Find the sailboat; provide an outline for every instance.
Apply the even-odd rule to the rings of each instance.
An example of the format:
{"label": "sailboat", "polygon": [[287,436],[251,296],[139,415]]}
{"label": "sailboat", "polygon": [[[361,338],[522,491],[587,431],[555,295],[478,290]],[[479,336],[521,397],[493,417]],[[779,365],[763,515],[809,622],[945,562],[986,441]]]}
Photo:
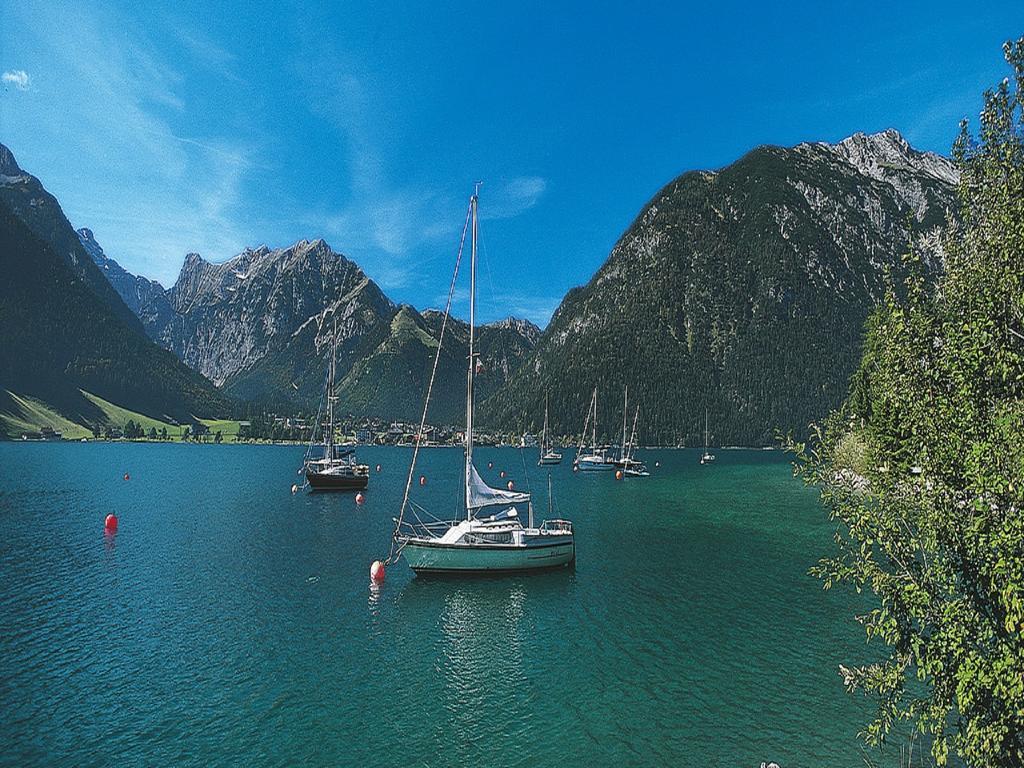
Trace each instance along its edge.
{"label": "sailboat", "polygon": [[[606,471],[614,469],[614,458],[607,455],[604,448],[598,449],[596,439],[597,401],[597,388],[595,387],[581,437],[581,441],[574,463],[574,468],[583,471]],[[589,453],[584,453],[587,425],[592,425],[592,444]]]}
{"label": "sailboat", "polygon": [[553,446],[549,441],[548,399],[546,395],[545,400],[545,412],[544,425],[540,447],[540,457],[538,461],[538,465],[556,465],[561,463],[562,458],[562,454],[555,451]]}
{"label": "sailboat", "polygon": [[709,451],[709,442],[708,411],[706,407],[705,412],[705,440],[704,451],[699,462],[703,465],[715,461],[716,456]]}
{"label": "sailboat", "polygon": [[[314,431],[305,459],[303,467],[308,484],[314,490],[361,490],[367,488],[369,475],[369,466],[357,463],[354,448],[338,445],[334,443],[335,423],[334,416],[336,363],[338,334],[335,322],[325,393],[327,404],[327,418],[324,427],[322,457],[312,458],[316,442],[316,435]],[[317,424],[320,415],[318,411]]]}
{"label": "sailboat", "polygon": [[[478,222],[478,188],[471,197],[467,224],[471,224],[469,359],[467,379],[464,481],[464,518],[452,521],[424,520],[417,513],[426,511],[409,501],[408,496],[417,455],[414,451],[406,488],[406,493],[394,533],[395,550],[389,560],[401,553],[416,574],[531,571],[567,565],[575,560],[573,524],[568,520],[550,519],[535,527],[531,494],[513,490],[489,487],[482,479],[473,462],[474,381],[477,356],[475,349],[475,307]],[[432,373],[421,424],[425,422],[433,379]],[[520,510],[525,507],[528,517],[526,526],[520,518]],[[407,509],[417,519],[409,520],[405,517]],[[440,354],[440,341],[435,366]]]}
{"label": "sailboat", "polygon": [[650,474],[643,462],[635,459],[634,454],[636,446],[636,435],[639,413],[639,406],[636,407],[632,428],[628,441],[625,437],[625,403],[624,405],[624,419],[623,444],[619,458],[615,463],[625,477],[646,477]]}

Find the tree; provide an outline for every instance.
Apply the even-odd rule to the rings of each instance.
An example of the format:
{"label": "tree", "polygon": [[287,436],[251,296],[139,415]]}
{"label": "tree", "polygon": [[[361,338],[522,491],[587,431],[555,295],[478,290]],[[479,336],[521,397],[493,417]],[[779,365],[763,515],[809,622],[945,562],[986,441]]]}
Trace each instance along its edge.
{"label": "tree", "polygon": [[218,444],[222,442],[222,434],[221,430],[217,430],[215,434],[214,441],[214,442]]}
{"label": "tree", "polygon": [[190,434],[190,426],[185,426],[182,430],[181,435],[181,439],[183,442],[189,440]]}
{"label": "tree", "polygon": [[959,223],[950,222],[943,238],[944,272],[933,286],[925,278],[922,254],[907,256],[909,278],[894,288],[868,323],[863,357],[846,402],[799,451],[798,471],[819,488],[838,526],[836,554],[822,560],[814,570],[827,588],[842,582],[873,593],[874,608],[859,618],[869,638],[883,641],[889,653],[883,662],[840,668],[847,688],[866,692],[877,700],[878,712],[863,734],[870,743],[881,743],[901,719],[929,736],[935,761],[946,764],[951,751],[971,767],[1021,766],[1024,760],[1024,323],[1024,38],[1003,47],[1015,77],[986,92],[977,139],[964,122],[953,152],[961,172]]}
{"label": "tree", "polygon": [[160,439],[162,440],[166,440],[168,439],[168,435],[166,427],[162,427],[160,430]]}
{"label": "tree", "polygon": [[151,426],[147,437],[151,440],[157,440],[157,431],[155,426]]}

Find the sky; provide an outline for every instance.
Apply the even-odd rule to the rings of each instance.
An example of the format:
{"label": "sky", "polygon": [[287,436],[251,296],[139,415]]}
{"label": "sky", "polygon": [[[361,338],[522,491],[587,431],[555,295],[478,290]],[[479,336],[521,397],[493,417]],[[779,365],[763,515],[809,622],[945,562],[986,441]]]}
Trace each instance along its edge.
{"label": "sky", "polygon": [[[0,32],[0,142],[57,197],[74,227],[90,227],[108,255],[130,271],[173,285],[188,251],[217,262],[262,243],[276,248],[319,236],[359,265],[394,300],[422,308],[443,306],[472,184],[480,180],[481,252],[478,310],[483,322],[514,315],[545,325],[568,289],[587,282],[646,202],[663,186],[685,171],[724,167],[757,145],[839,140],[857,131],[899,130],[916,148],[948,154],[961,117],[977,118],[983,90],[1009,74],[1000,50],[1003,40],[1024,35],[1024,3],[672,3],[532,2],[508,3],[335,3],[328,9],[261,0],[164,4],[18,1],[5,4]],[[461,290],[455,312],[466,316],[465,291]]]}

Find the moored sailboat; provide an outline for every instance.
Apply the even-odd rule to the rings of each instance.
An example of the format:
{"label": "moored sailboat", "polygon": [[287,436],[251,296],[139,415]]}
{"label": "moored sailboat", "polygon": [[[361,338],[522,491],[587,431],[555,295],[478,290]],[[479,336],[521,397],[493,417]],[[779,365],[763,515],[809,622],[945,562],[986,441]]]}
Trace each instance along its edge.
{"label": "moored sailboat", "polygon": [[[635,411],[632,427],[628,441],[625,438],[625,421],[624,421],[623,444],[619,459],[615,462],[617,467],[622,471],[624,477],[648,477],[650,473],[644,463],[635,458],[636,440],[636,435],[639,413],[639,404]],[[624,405],[624,419],[625,415],[625,403]]]}
{"label": "moored sailboat", "polygon": [[[358,463],[354,448],[335,444],[334,402],[337,398],[334,393],[335,383],[337,343],[337,328],[335,324],[325,391],[327,410],[323,436],[323,452],[320,458],[312,458],[317,437],[314,431],[302,468],[309,486],[314,490],[361,490],[367,488],[369,476],[369,466]],[[319,424],[320,412],[317,413],[317,424]]]}
{"label": "moored sailboat", "polygon": [[[609,456],[605,448],[598,448],[596,437],[597,403],[597,388],[595,387],[585,421],[580,443],[574,463],[574,470],[587,471],[608,471],[614,469],[614,457]],[[585,449],[586,432],[588,425],[592,425],[592,439],[589,453],[584,453]]]}
{"label": "moored sailboat", "polygon": [[710,452],[709,443],[709,430],[708,411],[706,407],[705,412],[705,433],[704,450],[700,460],[701,465],[708,464],[716,460],[715,455]]}
{"label": "moored sailboat", "polygon": [[538,461],[538,465],[556,465],[561,463],[562,458],[562,454],[556,451],[553,446],[549,441],[549,426],[548,399],[546,395],[545,400],[545,413],[544,424],[540,449],[540,457]]}
{"label": "moored sailboat", "polygon": [[[471,198],[467,225],[472,227],[471,248],[469,342],[469,362],[467,380],[464,482],[465,519],[445,521],[434,518],[424,521],[421,515],[430,517],[423,508],[408,500],[418,449],[414,450],[402,506],[396,524],[390,561],[402,555],[416,574],[460,574],[490,572],[528,571],[567,565],[575,560],[575,546],[572,522],[563,519],[546,520],[535,527],[531,494],[526,492],[491,487],[482,479],[473,462],[474,381],[477,355],[475,351],[475,296],[478,220],[477,212],[478,196],[475,191]],[[439,341],[434,372],[439,358],[458,269],[457,263]],[[425,422],[434,376],[432,372],[420,427],[421,431]],[[519,513],[525,507],[528,524],[523,524]],[[406,519],[407,511],[416,519]]]}

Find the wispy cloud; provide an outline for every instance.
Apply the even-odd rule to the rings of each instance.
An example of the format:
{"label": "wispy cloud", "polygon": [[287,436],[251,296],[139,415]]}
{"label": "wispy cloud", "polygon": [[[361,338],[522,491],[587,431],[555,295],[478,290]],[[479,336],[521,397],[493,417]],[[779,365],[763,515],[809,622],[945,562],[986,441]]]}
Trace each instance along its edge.
{"label": "wispy cloud", "polygon": [[[34,36],[33,44],[54,64],[53,93],[43,117],[43,130],[61,130],[51,163],[75,146],[75,170],[61,182],[61,175],[36,171],[58,196],[74,226],[90,226],[109,255],[129,269],[165,283],[173,282],[186,251],[199,251],[211,259],[224,259],[238,252],[256,233],[247,231],[249,223],[242,212],[245,201],[244,189],[258,161],[254,153],[260,138],[255,131],[242,138],[191,134],[193,121],[188,119],[189,84],[179,68],[182,64],[173,41],[152,39],[142,30],[136,30],[129,39],[119,32],[127,21],[90,10],[33,6],[22,9],[21,27]],[[228,54],[205,48],[210,61],[229,64]],[[67,183],[74,178],[89,178],[89,184]],[[203,45],[197,37],[190,51]]]}
{"label": "wispy cloud", "polygon": [[21,91],[29,91],[31,84],[31,79],[27,72],[23,70],[10,70],[4,72],[0,78],[3,83],[10,85]]}
{"label": "wispy cloud", "polygon": [[520,215],[537,204],[544,194],[547,188],[547,182],[544,178],[536,176],[521,176],[498,184],[493,190],[489,190],[487,205],[481,207],[481,217],[489,219],[509,218]]}

